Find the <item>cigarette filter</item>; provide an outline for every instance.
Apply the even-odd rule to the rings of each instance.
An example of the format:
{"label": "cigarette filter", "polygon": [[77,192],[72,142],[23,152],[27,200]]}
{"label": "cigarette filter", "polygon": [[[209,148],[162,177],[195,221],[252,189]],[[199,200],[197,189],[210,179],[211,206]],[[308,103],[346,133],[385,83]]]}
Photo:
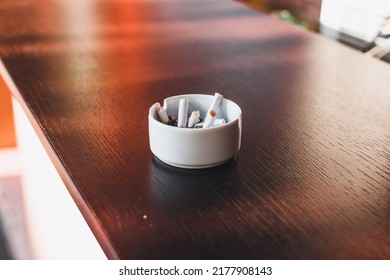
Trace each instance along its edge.
{"label": "cigarette filter", "polygon": [[188,104],[188,100],[183,98],[184,99],[180,99],[179,103],[178,118],[178,127],[180,127],[185,128],[187,125]]}
{"label": "cigarette filter", "polygon": [[162,122],[166,124],[169,122],[169,118],[164,108],[162,107],[161,107],[157,109],[157,114],[159,118],[161,121]]}
{"label": "cigarette filter", "polygon": [[219,93],[215,93],[214,98],[205,116],[204,121],[206,124],[210,121],[207,119],[211,118],[210,112],[213,111],[215,111],[216,112],[218,107],[222,100],[223,96],[220,94]]}
{"label": "cigarette filter", "polygon": [[205,121],[203,125],[203,128],[212,127],[214,124],[216,117],[217,114],[216,113],[214,110],[211,110],[208,115],[209,116]]}
{"label": "cigarette filter", "polygon": [[188,127],[191,128],[195,126],[195,124],[197,124],[198,123],[200,118],[200,113],[198,109],[197,111],[193,111],[189,119],[188,123]]}

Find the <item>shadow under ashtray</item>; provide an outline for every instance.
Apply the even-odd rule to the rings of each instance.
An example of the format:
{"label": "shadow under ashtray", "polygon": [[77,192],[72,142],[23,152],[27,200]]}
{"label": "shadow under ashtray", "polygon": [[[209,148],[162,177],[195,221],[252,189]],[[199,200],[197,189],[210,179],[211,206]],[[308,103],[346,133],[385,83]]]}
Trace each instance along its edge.
{"label": "shadow under ashtray", "polygon": [[157,158],[153,156],[151,168],[152,173],[151,175],[154,195],[165,209],[182,212],[199,210],[205,207],[215,207],[219,200],[226,201],[226,199],[230,200],[234,200],[238,192],[237,171],[237,161],[234,159],[229,161],[224,164],[211,168],[203,169],[183,169],[170,166],[162,162]]}

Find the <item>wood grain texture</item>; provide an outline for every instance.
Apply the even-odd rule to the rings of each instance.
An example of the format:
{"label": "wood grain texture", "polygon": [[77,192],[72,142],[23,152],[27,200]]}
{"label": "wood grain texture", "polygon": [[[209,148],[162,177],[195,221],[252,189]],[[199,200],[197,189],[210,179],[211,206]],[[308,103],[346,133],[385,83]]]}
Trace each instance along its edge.
{"label": "wood grain texture", "polygon": [[[232,1],[96,1],[4,1],[0,5],[0,57],[15,87],[14,94],[18,96],[65,182],[109,258],[140,259],[390,259],[390,92],[389,65],[368,58],[343,46],[260,14]],[[147,115],[149,106],[169,96],[184,93],[212,93],[217,90],[241,106],[243,113],[242,149],[236,158],[221,166],[203,170],[183,170],[165,165],[153,156],[148,146]]]}

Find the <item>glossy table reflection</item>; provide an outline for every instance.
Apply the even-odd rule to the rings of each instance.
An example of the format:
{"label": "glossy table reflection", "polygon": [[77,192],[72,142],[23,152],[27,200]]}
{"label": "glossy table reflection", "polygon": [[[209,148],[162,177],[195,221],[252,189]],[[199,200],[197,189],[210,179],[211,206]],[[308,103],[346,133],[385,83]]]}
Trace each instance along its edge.
{"label": "glossy table reflection", "polygon": [[[0,3],[0,56],[6,73],[17,89],[13,93],[24,108],[54,164],[108,257],[127,259],[390,259],[390,254],[390,122],[389,65],[368,58],[348,48],[263,15],[233,1],[97,1],[24,1],[17,4],[10,0]],[[169,96],[184,93],[210,93],[219,92],[239,104],[243,112],[243,130],[241,150],[237,157],[222,166],[201,170],[184,170],[164,165],[150,153],[148,144],[147,115],[150,105]]]}

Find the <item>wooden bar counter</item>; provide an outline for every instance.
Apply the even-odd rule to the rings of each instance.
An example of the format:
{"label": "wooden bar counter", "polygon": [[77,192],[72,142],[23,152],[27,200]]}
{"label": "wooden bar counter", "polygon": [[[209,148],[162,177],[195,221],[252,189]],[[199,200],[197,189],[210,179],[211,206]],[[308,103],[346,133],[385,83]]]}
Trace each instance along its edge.
{"label": "wooden bar counter", "polygon": [[[108,258],[118,259],[390,259],[390,66],[348,48],[259,13],[234,1],[221,0],[113,1],[94,0],[48,1],[19,1],[5,0],[0,3],[0,45],[1,73],[16,100],[20,103],[67,188]],[[235,158],[221,166],[207,169],[187,170],[168,166],[154,157],[149,148],[147,117],[149,106],[170,96],[187,93],[209,93],[219,92],[240,106],[243,113],[242,148]]]}

